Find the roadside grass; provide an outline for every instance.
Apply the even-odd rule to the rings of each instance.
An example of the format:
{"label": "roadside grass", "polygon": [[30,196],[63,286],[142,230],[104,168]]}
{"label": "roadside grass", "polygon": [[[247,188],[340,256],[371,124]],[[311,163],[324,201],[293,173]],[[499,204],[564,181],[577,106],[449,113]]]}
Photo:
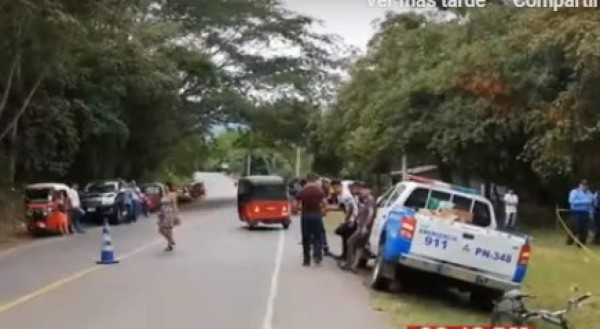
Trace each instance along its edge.
{"label": "roadside grass", "polygon": [[[581,308],[572,312],[568,317],[573,328],[600,328],[600,277],[600,248],[592,247],[593,255],[572,246],[566,246],[564,236],[555,231],[536,231],[528,233],[534,236],[530,265],[523,290],[535,296],[528,304],[532,308],[559,309],[563,307],[568,298],[588,292],[593,294],[591,301]],[[393,329],[404,329],[408,325],[480,325],[489,323],[489,315],[478,311],[468,305],[467,295],[452,291],[427,291],[427,287],[417,287],[413,293],[386,293],[372,292],[372,305],[377,310],[389,314]],[[344,219],[340,212],[330,212],[324,223],[330,233]]]}
{"label": "roadside grass", "polygon": [[27,233],[22,218],[22,204],[15,194],[0,188],[0,250],[12,247],[14,245],[26,242],[31,239]]}

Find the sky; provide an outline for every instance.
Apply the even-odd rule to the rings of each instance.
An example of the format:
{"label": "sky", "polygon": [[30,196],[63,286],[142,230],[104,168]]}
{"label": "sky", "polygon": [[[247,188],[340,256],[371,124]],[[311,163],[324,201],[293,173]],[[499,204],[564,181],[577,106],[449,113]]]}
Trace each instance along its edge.
{"label": "sky", "polygon": [[374,20],[384,18],[387,11],[404,11],[405,9],[398,7],[398,1],[392,0],[389,1],[385,0],[281,0],[284,7],[290,10],[313,17],[322,21],[324,25],[319,27],[318,31],[339,35],[349,44],[355,46],[364,51],[368,42],[376,31],[372,23]]}
{"label": "sky", "polygon": [[[395,0],[388,1],[384,0],[280,0],[285,8],[298,13],[313,17],[321,21],[321,25],[315,27],[317,31],[331,34],[335,34],[343,38],[346,43],[356,47],[363,51],[366,50],[367,44],[377,30],[372,21],[384,18],[386,12],[391,10],[398,11],[403,11],[404,9],[393,6]],[[218,134],[226,130],[226,127],[220,125],[213,127],[213,133]]]}

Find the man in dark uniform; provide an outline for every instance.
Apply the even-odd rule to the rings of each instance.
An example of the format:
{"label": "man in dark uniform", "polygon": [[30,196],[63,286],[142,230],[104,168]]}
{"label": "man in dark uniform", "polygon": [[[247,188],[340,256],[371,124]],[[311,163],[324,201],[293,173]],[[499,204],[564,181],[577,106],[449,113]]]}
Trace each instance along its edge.
{"label": "man in dark uniform", "polygon": [[308,267],[311,263],[311,246],[315,264],[319,265],[322,260],[323,246],[322,248],[324,227],[323,222],[323,218],[327,205],[326,195],[323,191],[317,176],[313,174],[309,174],[307,178],[308,182],[297,195],[297,199],[301,210],[301,225],[303,252],[303,265]]}
{"label": "man in dark uniform", "polygon": [[364,248],[368,240],[373,221],[376,215],[375,211],[376,207],[376,202],[368,185],[364,183],[359,183],[359,195],[360,199],[357,217],[356,218],[356,229],[349,238],[347,242],[347,259],[345,264],[341,267],[355,272],[357,269],[364,252]]}
{"label": "man in dark uniform", "polygon": [[[327,234],[325,230],[325,226],[323,224],[323,230],[322,234],[323,240],[322,244],[323,248],[323,254],[330,257],[333,256],[329,249],[328,244],[327,238]],[[323,179],[321,182],[321,187],[325,196],[326,202],[327,205],[328,203],[329,187]]]}

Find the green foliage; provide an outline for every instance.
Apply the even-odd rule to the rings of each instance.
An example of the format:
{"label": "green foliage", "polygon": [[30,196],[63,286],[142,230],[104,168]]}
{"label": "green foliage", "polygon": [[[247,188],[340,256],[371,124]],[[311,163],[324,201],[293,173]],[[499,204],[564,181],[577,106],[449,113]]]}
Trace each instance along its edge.
{"label": "green foliage", "polygon": [[[40,1],[14,0],[1,2],[0,41],[3,51],[0,55],[0,163],[5,180],[12,181],[57,180],[62,179],[85,180],[119,176],[126,178],[179,177],[207,164],[211,153],[204,140],[214,125],[229,121],[238,121],[265,131],[263,140],[301,143],[308,118],[322,94],[332,91],[327,71],[341,62],[332,55],[337,52],[332,37],[309,32],[312,19],[286,11],[274,1],[200,1],[178,0],[148,1],[139,0],[105,1],[46,0]],[[278,51],[283,47],[294,50],[290,53]],[[270,92],[266,100],[256,96]]]}
{"label": "green foliage", "polygon": [[[486,8],[450,15],[444,19],[412,13],[389,16],[371,42],[368,53],[354,64],[350,80],[342,89],[337,101],[316,126],[311,142],[318,163],[334,171],[336,160],[347,158],[346,167],[358,172],[381,171],[399,167],[399,158],[405,151],[413,159],[436,163],[461,176],[476,175],[486,180],[509,185],[538,194],[543,186],[563,187],[567,181],[583,177],[599,180],[597,152],[600,118],[598,93],[594,92],[600,77],[598,39],[599,12],[591,10],[566,10],[559,12],[543,10],[521,10],[501,5],[489,4]],[[563,191],[554,189],[555,198]]]}

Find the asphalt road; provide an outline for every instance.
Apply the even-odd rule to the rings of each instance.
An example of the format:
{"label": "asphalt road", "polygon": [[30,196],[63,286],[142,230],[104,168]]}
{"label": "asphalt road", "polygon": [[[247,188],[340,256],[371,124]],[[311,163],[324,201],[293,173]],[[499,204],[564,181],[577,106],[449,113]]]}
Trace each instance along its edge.
{"label": "asphalt road", "polygon": [[56,329],[60,328],[87,329],[161,329],[165,328],[248,329],[384,329],[388,327],[385,316],[371,309],[368,289],[353,275],[339,271],[331,259],[318,267],[301,267],[300,233],[297,221],[286,231],[279,228],[255,231],[247,231],[237,219],[233,202],[234,184],[229,178],[218,174],[206,174],[205,182],[209,196],[205,202],[185,209],[182,214],[182,225],[176,229],[177,246],[173,253],[163,252],[164,241],[157,235],[154,216],[135,224],[112,227],[112,236],[119,265],[95,265],[100,254],[101,232],[95,228],[84,234],[66,238],[60,237],[40,240],[26,246],[0,253],[0,329]]}

